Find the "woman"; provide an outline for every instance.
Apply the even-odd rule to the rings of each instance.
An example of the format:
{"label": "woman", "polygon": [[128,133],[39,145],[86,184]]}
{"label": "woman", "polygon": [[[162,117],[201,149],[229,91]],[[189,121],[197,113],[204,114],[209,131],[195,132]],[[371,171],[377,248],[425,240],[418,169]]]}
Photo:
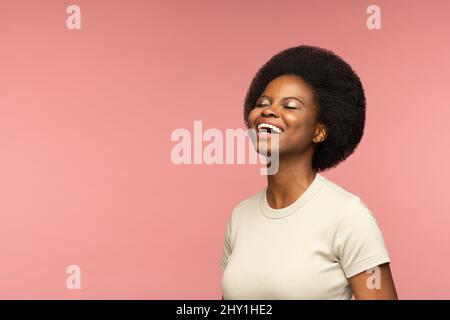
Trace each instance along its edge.
{"label": "woman", "polygon": [[279,168],[275,174],[267,176],[269,184],[261,190],[237,204],[232,213],[225,237],[222,261],[222,299],[351,299],[353,295],[358,299],[398,299],[389,266],[390,259],[380,230],[374,217],[361,198],[340,187],[323,176],[319,172],[332,168],[347,158],[355,150],[363,135],[366,102],[363,88],[359,78],[348,64],[331,51],[311,46],[302,45],[279,52],[263,65],[252,80],[244,104],[244,118],[247,128],[257,131],[256,151],[271,155],[271,140],[276,136],[279,158]]}

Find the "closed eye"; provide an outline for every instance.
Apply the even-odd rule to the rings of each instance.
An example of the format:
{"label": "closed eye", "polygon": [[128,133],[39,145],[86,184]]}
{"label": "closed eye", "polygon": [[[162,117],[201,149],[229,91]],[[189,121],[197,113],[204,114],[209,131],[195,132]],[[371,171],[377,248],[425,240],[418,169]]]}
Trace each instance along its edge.
{"label": "closed eye", "polygon": [[[299,109],[299,107],[286,105],[284,107],[288,109]],[[268,104],[256,104],[255,107],[264,107],[269,106]]]}

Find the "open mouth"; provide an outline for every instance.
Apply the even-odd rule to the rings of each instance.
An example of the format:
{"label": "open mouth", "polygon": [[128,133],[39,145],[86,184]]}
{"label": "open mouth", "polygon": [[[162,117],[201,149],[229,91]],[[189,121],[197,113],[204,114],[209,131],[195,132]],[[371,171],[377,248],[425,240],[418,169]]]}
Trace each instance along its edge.
{"label": "open mouth", "polygon": [[270,124],[264,123],[262,123],[257,126],[258,134],[259,135],[261,136],[275,134],[280,134],[283,130],[280,128],[276,126]]}

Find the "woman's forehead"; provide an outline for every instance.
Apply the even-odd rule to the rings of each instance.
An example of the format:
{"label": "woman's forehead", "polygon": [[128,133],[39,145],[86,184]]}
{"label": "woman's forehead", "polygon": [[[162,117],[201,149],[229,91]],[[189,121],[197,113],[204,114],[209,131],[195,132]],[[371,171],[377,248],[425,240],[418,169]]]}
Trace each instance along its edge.
{"label": "woman's forehead", "polygon": [[296,76],[287,75],[283,75],[272,80],[266,87],[262,94],[267,96],[273,99],[272,95],[279,96],[297,96],[306,100],[309,100],[311,97],[313,92],[309,84],[308,84],[302,79]]}

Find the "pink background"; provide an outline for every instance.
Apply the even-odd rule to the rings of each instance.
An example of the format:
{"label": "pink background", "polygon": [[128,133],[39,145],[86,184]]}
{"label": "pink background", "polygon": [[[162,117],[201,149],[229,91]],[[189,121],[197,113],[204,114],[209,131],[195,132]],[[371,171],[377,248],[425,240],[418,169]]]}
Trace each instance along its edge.
{"label": "pink background", "polygon": [[[257,165],[173,165],[170,158],[172,131],[177,128],[193,129],[193,120],[203,120],[203,128],[243,128],[242,106],[245,93],[256,70],[276,52],[295,45],[310,44],[331,49],[349,62],[361,77],[367,96],[367,125],[363,139],[355,154],[337,168],[322,174],[362,198],[378,219],[392,259],[391,265],[400,299],[450,299],[449,253],[450,249],[450,198],[447,194],[450,180],[449,124],[450,42],[450,1],[376,1],[381,8],[382,30],[367,30],[366,9],[373,1],[75,1],[0,1],[0,218],[0,298],[127,299],[220,299],[220,261],[225,230],[232,209],[238,201],[261,189],[266,182]],[[67,290],[66,285],[66,267],[72,264],[81,266],[82,290]],[[82,30],[68,30],[65,25],[69,4],[81,6]]]}

